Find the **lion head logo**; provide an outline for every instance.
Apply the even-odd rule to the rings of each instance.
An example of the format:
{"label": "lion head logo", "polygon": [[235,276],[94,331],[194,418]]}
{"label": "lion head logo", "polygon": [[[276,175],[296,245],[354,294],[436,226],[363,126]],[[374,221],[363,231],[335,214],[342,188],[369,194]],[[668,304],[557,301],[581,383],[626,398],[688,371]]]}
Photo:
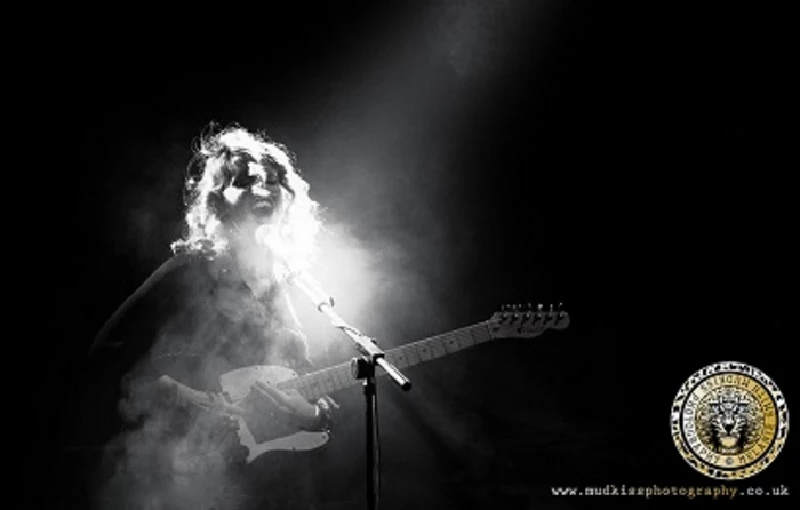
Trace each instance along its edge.
{"label": "lion head logo", "polygon": [[734,387],[723,387],[709,393],[699,404],[696,419],[698,435],[705,446],[716,453],[726,455],[734,455],[741,454],[756,442],[760,434],[761,412],[759,404],[750,393]]}
{"label": "lion head logo", "polygon": [[691,375],[681,387],[673,402],[670,418],[673,441],[680,454],[689,465],[706,476],[720,480],[743,479],[754,476],[772,463],[785,444],[789,426],[788,406],[782,393],[773,380],[760,370],[750,365],[735,361],[723,361],[703,367]]}

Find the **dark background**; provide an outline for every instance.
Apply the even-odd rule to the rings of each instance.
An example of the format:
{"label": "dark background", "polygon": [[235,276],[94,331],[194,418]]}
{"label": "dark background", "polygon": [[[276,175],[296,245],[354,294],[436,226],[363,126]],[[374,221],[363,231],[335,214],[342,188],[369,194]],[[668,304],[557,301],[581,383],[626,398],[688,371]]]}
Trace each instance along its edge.
{"label": "dark background", "polygon": [[[569,508],[622,502],[551,497],[550,485],[717,485],[689,468],[670,441],[670,403],[685,379],[704,364],[736,359],[763,369],[783,390],[792,408],[790,339],[798,338],[788,302],[791,233],[789,169],[796,166],[786,130],[789,62],[782,59],[782,14],[754,4],[640,6],[591,2],[437,2],[379,8],[366,2],[289,7],[262,2],[258,8],[199,7],[175,16],[156,11],[70,12],[53,21],[38,58],[30,61],[31,88],[35,139],[29,162],[47,160],[34,179],[46,181],[29,232],[38,242],[33,308],[39,316],[32,357],[44,376],[34,391],[39,452],[28,456],[37,487],[46,476],[50,508],[67,508],[82,492],[75,476],[81,453],[70,446],[74,385],[90,342],[107,316],[169,255],[168,244],[180,234],[182,177],[194,137],[212,120],[263,130],[292,150],[331,222],[345,227],[380,282],[349,316],[390,347],[484,320],[504,302],[564,303],[572,325],[531,340],[500,341],[408,369],[416,389],[403,395],[386,381],[380,386],[385,508]],[[342,393],[336,445],[320,470],[332,499],[360,498],[363,490],[363,402],[356,388]],[[794,447],[792,439],[769,469],[739,487],[788,484]],[[344,339],[322,361],[339,363],[352,355]],[[661,503],[685,504],[678,497]]]}

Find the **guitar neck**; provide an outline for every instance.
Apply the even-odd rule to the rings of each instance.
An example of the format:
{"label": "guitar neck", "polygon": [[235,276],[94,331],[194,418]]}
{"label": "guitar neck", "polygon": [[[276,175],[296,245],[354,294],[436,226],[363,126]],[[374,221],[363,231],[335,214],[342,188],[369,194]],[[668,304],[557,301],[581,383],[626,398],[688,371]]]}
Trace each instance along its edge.
{"label": "guitar neck", "polygon": [[[385,356],[386,360],[400,369],[415,365],[455,353],[463,349],[483,343],[493,339],[487,322],[480,323],[411,343],[386,351]],[[352,374],[350,361],[310,373],[297,378],[279,383],[278,388],[282,390],[295,389],[307,399],[314,400],[329,394],[361,383]],[[385,371],[379,367],[376,375],[385,375]]]}

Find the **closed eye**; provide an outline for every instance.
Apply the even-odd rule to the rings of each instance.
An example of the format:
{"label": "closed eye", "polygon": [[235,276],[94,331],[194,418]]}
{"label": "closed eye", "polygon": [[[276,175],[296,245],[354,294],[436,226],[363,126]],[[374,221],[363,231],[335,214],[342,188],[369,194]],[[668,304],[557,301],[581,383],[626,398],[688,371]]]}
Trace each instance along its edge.
{"label": "closed eye", "polygon": [[231,181],[231,186],[233,187],[245,189],[248,188],[257,182],[258,178],[258,175],[246,175],[240,174]]}

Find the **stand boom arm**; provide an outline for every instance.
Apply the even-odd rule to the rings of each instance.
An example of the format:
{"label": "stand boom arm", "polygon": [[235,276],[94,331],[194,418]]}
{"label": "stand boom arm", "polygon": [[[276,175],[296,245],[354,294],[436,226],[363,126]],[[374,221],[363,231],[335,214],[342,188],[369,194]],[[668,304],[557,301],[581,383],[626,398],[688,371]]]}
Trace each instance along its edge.
{"label": "stand boom arm", "polygon": [[393,365],[385,360],[385,352],[378,346],[374,340],[348,324],[333,310],[334,299],[322,290],[318,283],[307,273],[295,273],[288,281],[298,287],[307,295],[318,310],[327,316],[333,326],[343,331],[354,343],[359,352],[374,364],[383,368],[393,381],[406,391],[411,388],[411,382]]}

